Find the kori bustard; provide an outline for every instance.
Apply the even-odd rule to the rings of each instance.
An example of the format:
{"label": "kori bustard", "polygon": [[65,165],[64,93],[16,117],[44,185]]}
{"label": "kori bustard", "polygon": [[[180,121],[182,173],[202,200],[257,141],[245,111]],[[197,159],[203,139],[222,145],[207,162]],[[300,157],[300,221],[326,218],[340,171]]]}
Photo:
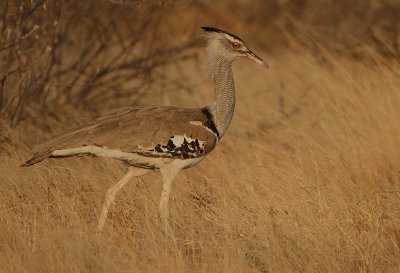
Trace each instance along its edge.
{"label": "kori bustard", "polygon": [[143,106],[122,108],[110,114],[97,119],[87,125],[67,131],[58,135],[36,147],[33,151],[33,157],[20,166],[30,166],[48,158],[66,157],[80,155],[89,155],[116,159],[126,162],[129,167],[127,174],[118,182],[107,191],[97,229],[102,230],[110,207],[117,193],[128,183],[131,178],[141,176],[152,170],[159,169],[163,180],[163,187],[160,202],[160,215],[166,229],[170,229],[168,218],[168,205],[172,183],[178,174],[180,170],[194,166],[213,150],[228,128],[233,116],[235,105],[235,90],[232,69],[232,62],[239,57],[245,57],[267,68],[267,63],[250,50],[238,36],[216,28],[208,27],[202,27],[204,37],[207,43],[207,52],[206,67],[209,78],[214,87],[215,95],[215,101],[207,107],[190,109],[164,106]]}

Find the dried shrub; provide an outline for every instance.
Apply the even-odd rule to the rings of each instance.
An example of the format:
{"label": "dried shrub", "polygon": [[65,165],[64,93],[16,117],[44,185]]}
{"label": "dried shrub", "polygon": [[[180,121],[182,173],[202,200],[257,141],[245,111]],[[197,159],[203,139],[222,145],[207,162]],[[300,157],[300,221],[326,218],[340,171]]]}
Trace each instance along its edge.
{"label": "dried shrub", "polygon": [[0,68],[0,113],[9,118],[13,126],[22,119],[30,116],[35,117],[40,112],[53,111],[61,105],[79,109],[83,108],[98,115],[100,104],[103,108],[119,106],[127,98],[134,104],[157,80],[153,71],[173,61],[194,57],[183,50],[195,46],[197,42],[190,42],[175,46],[165,46],[162,39],[159,39],[157,30],[161,24],[165,5],[150,1],[132,1],[127,4],[93,1],[6,1],[1,2],[0,41]]}

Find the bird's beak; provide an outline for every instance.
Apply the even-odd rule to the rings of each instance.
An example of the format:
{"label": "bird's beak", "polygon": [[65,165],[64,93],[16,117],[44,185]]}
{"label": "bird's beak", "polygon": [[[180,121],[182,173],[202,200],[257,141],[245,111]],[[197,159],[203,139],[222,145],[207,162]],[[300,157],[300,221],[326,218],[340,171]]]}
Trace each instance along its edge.
{"label": "bird's beak", "polygon": [[255,62],[259,64],[268,69],[269,67],[269,66],[266,61],[265,61],[258,56],[253,52],[250,50],[249,49],[246,53],[246,57]]}

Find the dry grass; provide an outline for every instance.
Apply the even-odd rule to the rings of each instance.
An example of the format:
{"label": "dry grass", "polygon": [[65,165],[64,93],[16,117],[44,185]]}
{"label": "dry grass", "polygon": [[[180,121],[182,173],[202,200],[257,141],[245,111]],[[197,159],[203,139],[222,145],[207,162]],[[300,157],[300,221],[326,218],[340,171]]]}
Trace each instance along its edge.
{"label": "dry grass", "polygon": [[[0,272],[400,272],[400,85],[399,64],[382,56],[378,50],[365,46],[362,52],[367,59],[357,60],[321,45],[315,51],[295,43],[297,47],[279,51],[273,56],[259,49],[257,53],[269,61],[271,69],[267,72],[249,62],[240,60],[234,66],[238,100],[237,110],[232,126],[216,150],[199,165],[182,173],[175,183],[171,205],[171,221],[178,244],[172,244],[165,238],[158,211],[161,182],[158,173],[149,174],[141,180],[134,181],[118,195],[102,234],[97,234],[95,230],[105,191],[124,174],[124,166],[118,162],[95,158],[71,158],[60,160],[49,160],[29,168],[17,167],[27,158],[31,147],[57,132],[96,114],[98,110],[79,113],[68,102],[60,117],[54,117],[54,111],[39,113],[28,111],[15,127],[10,127],[10,119],[3,118],[0,125]],[[156,68],[155,72],[169,77],[154,81],[140,101],[145,104],[155,100],[159,104],[198,106],[208,103],[212,96],[205,79],[196,74],[200,71],[198,63],[192,59]],[[177,88],[167,83],[186,82],[190,89]],[[198,53],[202,59],[203,50],[193,49],[187,54]],[[242,36],[252,46],[251,37]],[[168,92],[156,93],[163,88]]]}

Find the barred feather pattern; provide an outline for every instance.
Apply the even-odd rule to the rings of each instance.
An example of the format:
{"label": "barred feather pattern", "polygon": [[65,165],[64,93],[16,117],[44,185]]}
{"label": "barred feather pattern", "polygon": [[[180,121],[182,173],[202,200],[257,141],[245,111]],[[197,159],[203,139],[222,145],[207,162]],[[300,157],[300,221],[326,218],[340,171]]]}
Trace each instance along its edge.
{"label": "barred feather pattern", "polygon": [[232,66],[233,59],[222,55],[215,51],[213,44],[209,44],[207,48],[208,50],[208,56],[206,62],[206,68],[209,78],[215,89],[215,101],[213,105],[211,105],[210,109],[213,114],[215,124],[221,137],[225,134],[232,120],[235,107],[235,89],[233,77]]}

